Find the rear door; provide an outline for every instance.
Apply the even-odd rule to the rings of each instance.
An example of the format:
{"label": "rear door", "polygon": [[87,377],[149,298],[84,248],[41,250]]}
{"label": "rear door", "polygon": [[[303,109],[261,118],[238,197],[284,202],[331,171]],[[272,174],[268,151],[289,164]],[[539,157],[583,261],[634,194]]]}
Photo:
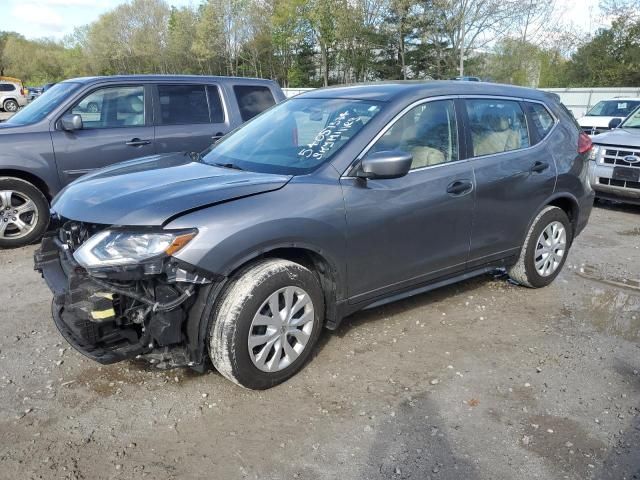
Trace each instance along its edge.
{"label": "rear door", "polygon": [[83,129],[72,131],[63,131],[57,120],[51,133],[56,162],[58,166],[60,179],[63,185],[92,170],[123,161],[148,155],[154,153],[154,132],[152,122],[150,86],[139,84],[122,84],[97,87],[86,94],[64,113],[79,114],[83,121]]}
{"label": "rear door", "polygon": [[156,88],[155,129],[156,153],[163,153],[185,151],[201,152],[229,131],[231,127],[222,100],[220,89],[217,84],[158,84]]}
{"label": "rear door", "polygon": [[[538,134],[534,130],[534,125],[528,125],[524,103],[517,99],[485,98],[468,98],[464,99],[467,125],[467,142],[471,147],[468,153],[472,158],[476,182],[476,201],[471,242],[469,269],[517,253],[521,247],[529,224],[538,210],[554,191],[556,178],[556,168],[553,157],[545,142],[538,142]],[[546,124],[546,133],[555,125],[555,119],[551,117],[552,125]]]}

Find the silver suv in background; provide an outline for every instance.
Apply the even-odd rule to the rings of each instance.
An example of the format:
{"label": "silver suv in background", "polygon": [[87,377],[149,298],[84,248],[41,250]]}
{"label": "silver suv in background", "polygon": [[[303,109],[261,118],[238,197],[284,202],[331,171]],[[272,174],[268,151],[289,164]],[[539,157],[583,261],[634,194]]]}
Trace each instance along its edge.
{"label": "silver suv in background", "polygon": [[590,158],[592,162],[591,175],[591,182],[598,198],[602,198],[621,201],[628,203],[640,204],[640,106],[617,127],[611,131],[594,137],[593,141],[594,145],[590,153]]}
{"label": "silver suv in background", "polygon": [[23,85],[21,80],[10,77],[0,77],[0,109],[1,109],[7,112],[16,112],[21,107],[25,106],[28,102],[28,91]]}

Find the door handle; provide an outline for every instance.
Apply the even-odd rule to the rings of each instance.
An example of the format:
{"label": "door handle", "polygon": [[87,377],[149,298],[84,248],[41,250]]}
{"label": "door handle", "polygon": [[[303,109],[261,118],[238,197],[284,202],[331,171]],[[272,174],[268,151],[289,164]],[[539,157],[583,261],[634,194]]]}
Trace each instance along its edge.
{"label": "door handle", "polygon": [[218,132],[211,137],[214,141],[214,143],[218,141],[218,140],[224,136],[224,133],[222,132]]}
{"label": "door handle", "polygon": [[530,171],[536,173],[540,173],[548,169],[549,167],[549,163],[540,161],[536,161],[530,169]]}
{"label": "door handle", "polygon": [[150,140],[142,140],[138,138],[134,138],[131,140],[126,142],[126,145],[131,146],[140,146],[152,144]]}
{"label": "door handle", "polygon": [[447,189],[447,193],[453,196],[459,196],[464,195],[472,191],[473,185],[472,181],[466,180],[456,180],[448,185]]}

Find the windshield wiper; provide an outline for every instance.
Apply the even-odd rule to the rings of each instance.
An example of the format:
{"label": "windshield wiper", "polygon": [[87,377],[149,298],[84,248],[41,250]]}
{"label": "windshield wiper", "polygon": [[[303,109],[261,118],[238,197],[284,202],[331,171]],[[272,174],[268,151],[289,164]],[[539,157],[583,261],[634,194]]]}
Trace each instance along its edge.
{"label": "windshield wiper", "polygon": [[243,171],[244,169],[232,163],[215,163],[214,161],[213,165],[218,166],[224,168],[234,169]]}

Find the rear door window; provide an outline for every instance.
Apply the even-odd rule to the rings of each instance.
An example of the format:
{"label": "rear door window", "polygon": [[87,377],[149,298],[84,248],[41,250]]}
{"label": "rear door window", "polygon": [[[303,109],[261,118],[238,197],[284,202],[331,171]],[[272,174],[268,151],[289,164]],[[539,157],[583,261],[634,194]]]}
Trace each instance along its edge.
{"label": "rear door window", "polygon": [[209,107],[207,101],[207,95],[204,85],[162,85],[158,85],[160,119],[158,124],[163,125],[178,125],[189,124],[210,123]]}
{"label": "rear door window", "polygon": [[538,142],[545,138],[551,130],[555,124],[555,121],[553,117],[545,107],[541,104],[529,102],[524,102],[529,113],[530,125],[534,137],[537,143]]}
{"label": "rear door window", "polygon": [[466,99],[466,107],[470,123],[474,156],[488,155],[516,150],[529,147],[530,143],[525,115],[518,101],[495,99]]}
{"label": "rear door window", "polygon": [[110,87],[97,89],[86,96],[70,109],[70,113],[81,115],[83,122],[83,129],[89,129],[145,126],[145,95],[143,86],[123,86],[121,87]]}
{"label": "rear door window", "polygon": [[243,122],[247,121],[274,105],[275,101],[273,95],[268,87],[256,85],[236,85],[233,88],[240,111]]}

